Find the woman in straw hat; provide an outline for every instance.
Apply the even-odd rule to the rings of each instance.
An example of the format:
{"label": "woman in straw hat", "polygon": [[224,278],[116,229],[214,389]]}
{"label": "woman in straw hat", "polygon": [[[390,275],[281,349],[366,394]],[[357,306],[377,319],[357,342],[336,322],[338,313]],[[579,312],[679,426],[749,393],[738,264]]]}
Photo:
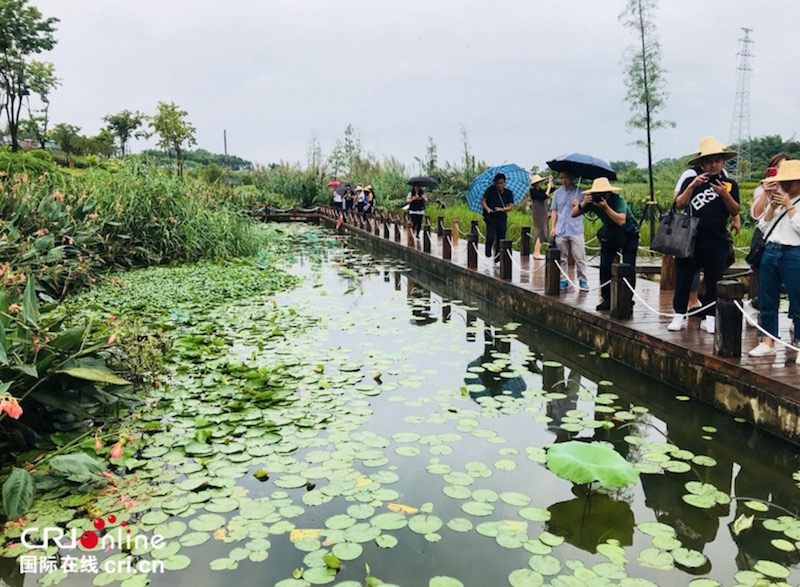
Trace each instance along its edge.
{"label": "woman in straw hat", "polygon": [[[600,275],[602,299],[596,310],[601,311],[610,310],[610,289],[611,267],[619,251],[622,255],[623,262],[635,268],[639,239],[639,228],[636,220],[625,200],[617,193],[622,190],[618,187],[612,186],[607,178],[594,179],[591,189],[584,191],[582,200],[573,207],[571,216],[576,217],[588,211],[596,212],[603,225],[598,232],[598,237],[601,243],[600,260]],[[631,286],[635,287],[635,274]]]}
{"label": "woman in straw hat", "polygon": [[[749,351],[749,355],[756,357],[772,355],[776,352],[775,339],[779,339],[778,320],[778,307],[780,299],[781,284],[785,285],[792,308],[800,308],[800,216],[796,207],[800,205],[800,161],[786,160],[781,163],[776,175],[763,180],[768,203],[763,217],[758,225],[766,236],[766,246],[760,265],[759,275],[760,289],[759,295],[761,314],[760,320],[762,326],[770,335],[762,338],[757,346]],[[800,320],[796,314],[792,314],[795,334],[799,332]],[[800,352],[795,360],[800,365]]]}
{"label": "woman in straw hat", "polygon": [[736,156],[736,152],[728,150],[713,137],[703,137],[694,157],[689,161],[689,165],[699,167],[700,173],[685,180],[674,202],[678,209],[688,208],[688,213],[700,219],[692,257],[676,259],[676,283],[672,306],[677,314],[668,326],[668,330],[677,331],[686,328],[688,322],[686,314],[692,281],[696,272],[702,268],[705,278],[705,294],[699,298],[704,307],[701,329],[714,334],[715,324],[712,303],[716,301],[716,285],[729,265],[730,244],[727,226],[729,218],[734,217],[739,213],[739,188],[736,182],[722,175],[724,162]]}
{"label": "woman in straw hat", "polygon": [[549,229],[549,215],[547,209],[547,200],[552,189],[553,185],[552,175],[547,177],[548,183],[546,191],[542,189],[542,183],[546,180],[541,175],[535,174],[531,179],[530,197],[531,201],[531,208],[533,223],[533,235],[530,237],[534,240],[533,254],[533,258],[539,260],[544,259],[541,250],[542,243],[548,241]]}

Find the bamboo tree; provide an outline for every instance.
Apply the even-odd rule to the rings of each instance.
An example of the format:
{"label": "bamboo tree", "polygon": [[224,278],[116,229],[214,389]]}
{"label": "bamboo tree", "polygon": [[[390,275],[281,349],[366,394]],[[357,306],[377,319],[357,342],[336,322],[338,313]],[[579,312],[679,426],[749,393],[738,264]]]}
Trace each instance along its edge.
{"label": "bamboo tree", "polygon": [[661,49],[654,21],[655,13],[658,7],[657,0],[626,0],[626,6],[620,18],[624,25],[636,33],[638,43],[626,50],[627,64],[625,68],[627,93],[626,100],[631,107],[632,115],[626,125],[632,130],[645,130],[645,140],[638,140],[634,143],[646,148],[648,161],[649,194],[648,211],[646,215],[650,220],[651,240],[653,235],[656,204],[655,200],[652,151],[652,132],[657,129],[676,126],[673,122],[654,118],[663,108],[667,97],[665,71],[661,65]]}

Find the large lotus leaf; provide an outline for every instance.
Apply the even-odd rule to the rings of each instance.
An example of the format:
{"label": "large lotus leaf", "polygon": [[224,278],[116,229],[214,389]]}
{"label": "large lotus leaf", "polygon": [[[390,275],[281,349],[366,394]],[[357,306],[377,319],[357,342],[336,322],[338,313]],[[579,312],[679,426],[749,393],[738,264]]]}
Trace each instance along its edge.
{"label": "large lotus leaf", "polygon": [[573,441],[556,444],[548,448],[546,463],[548,468],[559,477],[577,484],[585,484],[597,481],[608,488],[615,488],[633,484],[638,481],[639,471],[617,453],[614,449],[602,444]]}

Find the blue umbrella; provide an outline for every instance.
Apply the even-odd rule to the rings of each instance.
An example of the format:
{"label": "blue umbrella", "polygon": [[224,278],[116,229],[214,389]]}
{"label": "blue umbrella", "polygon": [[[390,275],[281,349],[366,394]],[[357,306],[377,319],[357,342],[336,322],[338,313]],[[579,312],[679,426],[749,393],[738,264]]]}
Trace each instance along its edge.
{"label": "blue umbrella", "polygon": [[570,173],[576,177],[591,180],[603,177],[613,180],[617,179],[616,173],[607,161],[588,155],[578,153],[566,154],[547,162],[548,167],[554,171]]}
{"label": "blue umbrella", "polygon": [[505,174],[506,178],[506,188],[512,192],[514,203],[519,203],[529,191],[530,187],[530,177],[528,172],[515,164],[507,164],[489,168],[474,179],[469,188],[467,196],[467,202],[470,209],[479,213],[483,212],[481,201],[487,188],[492,185],[494,176],[499,173]]}

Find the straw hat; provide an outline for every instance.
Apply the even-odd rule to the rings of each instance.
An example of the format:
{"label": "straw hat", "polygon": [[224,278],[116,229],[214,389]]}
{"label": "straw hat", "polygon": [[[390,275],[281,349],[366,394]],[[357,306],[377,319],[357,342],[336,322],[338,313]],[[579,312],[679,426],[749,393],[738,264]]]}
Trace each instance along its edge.
{"label": "straw hat", "polygon": [[621,188],[612,186],[607,178],[602,177],[594,180],[591,189],[583,191],[584,194],[600,193],[613,192],[617,192],[621,191]]}
{"label": "straw hat", "polygon": [[362,186],[358,185],[357,187],[356,185],[355,191],[365,191],[365,188]]}
{"label": "straw hat", "polygon": [[800,180],[800,160],[784,160],[778,168],[778,171],[776,175],[763,179],[761,183],[768,183],[775,182]]}
{"label": "straw hat", "polygon": [[699,149],[693,153],[693,158],[688,161],[689,166],[695,165],[700,162],[700,160],[708,156],[719,155],[723,156],[724,161],[736,157],[737,153],[736,151],[726,150],[727,146],[722,144],[713,136],[708,136],[701,139]]}
{"label": "straw hat", "polygon": [[534,185],[546,180],[547,178],[543,177],[539,174],[534,174],[536,175],[532,176],[530,181],[531,185]]}

